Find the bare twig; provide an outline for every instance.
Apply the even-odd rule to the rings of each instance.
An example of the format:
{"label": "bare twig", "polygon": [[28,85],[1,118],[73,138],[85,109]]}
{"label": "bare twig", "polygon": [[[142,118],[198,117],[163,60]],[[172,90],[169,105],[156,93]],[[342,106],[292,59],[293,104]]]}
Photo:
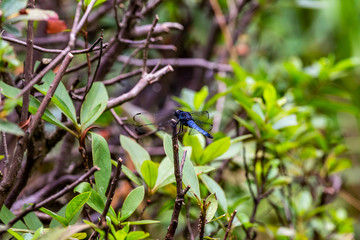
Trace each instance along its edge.
{"label": "bare twig", "polygon": [[110,111],[117,122],[132,138],[137,139],[139,138],[139,136],[128,128],[121,119],[116,113],[114,109],[112,109],[114,108],[110,109]]}
{"label": "bare twig", "polygon": [[[184,197],[187,192],[190,188],[190,186],[188,186],[183,190],[182,176],[182,172],[180,170],[179,155],[178,136],[176,127],[177,125],[175,121],[176,120],[172,120],[172,130],[173,134],[172,137],[173,147],[174,169],[174,173],[176,181],[177,197],[176,195],[175,203],[171,220],[165,239],[168,240],[173,239],[178,225],[178,220],[182,205],[183,205],[184,201]],[[186,152],[184,152],[183,158],[187,157],[186,156]]]}
{"label": "bare twig", "polygon": [[22,199],[16,201],[13,205],[11,209],[11,210],[15,210],[15,211],[22,208],[24,204],[31,202],[38,202],[56,192],[57,189],[63,189],[66,185],[70,184],[78,179],[79,179],[80,176],[67,174],[69,175],[64,175],[57,178],[44,183],[44,186],[34,193]]}
{"label": "bare twig", "polygon": [[[99,67],[101,60],[102,55],[102,51],[103,41],[102,43],[103,37],[103,32],[101,32],[101,35],[99,39],[100,45],[99,59],[98,62],[97,67],[96,67],[94,75],[91,80],[89,80],[86,87],[85,96],[86,96],[92,85],[96,79],[96,77]],[[89,70],[90,68],[90,58],[88,58]]]}
{"label": "bare twig", "polygon": [[[121,74],[111,79],[105,80],[102,82],[105,86],[107,85],[111,85],[119,82],[123,80],[127,79],[131,77],[139,74],[142,73],[142,69],[140,68],[138,69],[137,69],[127,73]],[[76,94],[79,94],[84,92],[85,91],[85,87],[77,89],[76,88],[73,92]]]}
{"label": "bare twig", "polygon": [[[75,72],[87,66],[87,62],[84,62],[78,65],[68,69],[65,74],[67,74]],[[97,54],[96,55],[90,58],[90,62],[93,62],[97,60],[100,56],[101,55]]]}
{"label": "bare twig", "polygon": [[[28,22],[27,31],[27,49],[26,53],[25,70],[25,85],[29,83],[31,81],[33,70],[33,44],[34,30],[33,21],[29,20]],[[23,103],[22,107],[21,112],[20,122],[24,123],[28,118],[28,112],[30,97],[30,91],[28,91],[24,93],[23,99]],[[28,0],[27,7],[30,8],[34,8],[35,2],[34,0]]]}
{"label": "bare twig", "polygon": [[[201,58],[169,58],[167,59],[148,59],[147,61],[147,65],[148,67],[157,65],[160,60],[161,60],[161,66],[170,65],[174,67],[196,67],[217,71],[232,72],[233,70],[231,66],[227,64],[223,64],[214,62],[211,62]],[[129,61],[129,64],[141,67],[143,62],[141,59],[133,59],[133,58],[129,60],[129,56],[120,56],[116,59],[120,62],[125,62]]]}
{"label": "bare twig", "polygon": [[[112,180],[108,194],[106,203],[99,222],[98,224],[99,228],[101,226],[105,226],[106,224],[106,216],[107,214],[114,196],[116,188],[118,182],[122,167],[122,162],[124,161],[120,158],[119,157],[117,164],[116,171],[115,169],[115,174]],[[90,240],[96,239],[97,235],[98,237],[98,232],[95,231],[91,236],[89,239]]]}
{"label": "bare twig", "polygon": [[142,67],[143,71],[143,75],[147,73],[147,67],[146,63],[148,58],[148,50],[150,42],[151,35],[153,34],[154,30],[155,27],[159,19],[158,15],[156,15],[153,21],[149,32],[148,33],[144,46],[143,55],[143,65]]}
{"label": "bare twig", "polygon": [[[102,48],[100,47],[95,47],[97,43],[95,43],[90,47],[85,49],[75,50],[69,51],[74,55],[75,55],[93,52],[101,50],[103,48],[105,48],[109,45],[106,43],[104,43]],[[62,52],[64,50],[60,49],[51,49],[45,48],[35,45],[33,45],[33,49],[44,53],[56,53],[58,54]],[[27,42],[14,38],[7,36],[1,36],[0,38],[9,42],[17,44],[23,46],[27,46]]]}
{"label": "bare twig", "polygon": [[101,218],[100,222],[103,224],[105,224],[106,216],[109,209],[115,193],[116,188],[119,178],[122,169],[122,165],[123,161],[120,157],[118,160],[116,169],[115,174],[112,180],[107,198],[107,199]]}
{"label": "bare twig", "polygon": [[148,3],[143,9],[141,13],[142,16],[146,15],[148,13],[154,9],[161,1],[162,0],[151,0],[153,1],[149,1]]}
{"label": "bare twig", "polygon": [[199,239],[202,240],[203,240],[205,232],[206,217],[206,213],[208,205],[206,204],[206,200],[204,199],[200,207],[201,209],[199,220],[198,228],[199,234]]}
{"label": "bare twig", "polygon": [[74,56],[70,53],[68,53],[60,67],[51,85],[50,86],[48,91],[38,109],[28,129],[29,135],[31,137],[35,129],[46,109],[51,100],[52,97],[66,70],[66,69],[70,63]]}
{"label": "bare twig", "polygon": [[228,237],[229,233],[231,229],[232,223],[237,212],[237,210],[234,210],[234,211],[231,216],[230,220],[228,224],[228,226],[226,230],[226,232],[224,236],[223,240],[226,240]]}
{"label": "bare twig", "polygon": [[219,4],[216,0],[211,0],[209,1],[214,12],[218,23],[223,34],[225,39],[225,45],[228,52],[230,56],[235,57],[235,51],[232,50],[233,46],[233,42],[232,40],[231,33],[226,23],[226,20]]}
{"label": "bare twig", "polygon": [[44,200],[39,203],[34,203],[34,204],[23,211],[16,217],[9,222],[6,226],[6,229],[2,228],[1,230],[0,228],[0,233],[2,233],[13,226],[16,222],[20,220],[29,213],[33,211],[35,211],[49,203],[57,199],[73,189],[74,188],[80,183],[82,182],[96,171],[100,170],[97,166],[93,166],[90,171],[83,175],[74,182],[71,184],[67,186],[62,190],[48,198]]}
{"label": "bare twig", "polygon": [[[170,29],[181,30],[183,30],[183,26],[181,24],[174,22],[165,22],[157,25],[154,29],[153,34],[155,35],[163,33],[166,33],[170,31]],[[135,27],[131,34],[132,37],[139,37],[146,36],[152,27],[152,24],[148,24],[148,25],[139,26]]]}
{"label": "bare twig", "polygon": [[7,146],[6,133],[2,131],[1,133],[2,137],[2,143],[4,155],[5,166],[8,163],[9,159],[8,148]]}
{"label": "bare twig", "polygon": [[169,65],[165,67],[152,74],[147,74],[141,78],[137,84],[128,92],[123,94],[117,98],[111,99],[108,101],[107,108],[105,109],[109,109],[119,105],[136,97],[147,85],[159,80],[160,77],[171,71],[173,71],[172,67]]}

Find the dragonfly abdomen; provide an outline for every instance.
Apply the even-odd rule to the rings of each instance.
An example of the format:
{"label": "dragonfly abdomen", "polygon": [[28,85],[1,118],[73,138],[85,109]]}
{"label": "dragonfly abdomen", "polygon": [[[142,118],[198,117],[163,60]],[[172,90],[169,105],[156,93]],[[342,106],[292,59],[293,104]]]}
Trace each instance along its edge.
{"label": "dragonfly abdomen", "polygon": [[192,120],[188,120],[187,122],[187,126],[188,126],[196,130],[206,136],[210,138],[212,138],[214,137],[207,132],[201,128]]}

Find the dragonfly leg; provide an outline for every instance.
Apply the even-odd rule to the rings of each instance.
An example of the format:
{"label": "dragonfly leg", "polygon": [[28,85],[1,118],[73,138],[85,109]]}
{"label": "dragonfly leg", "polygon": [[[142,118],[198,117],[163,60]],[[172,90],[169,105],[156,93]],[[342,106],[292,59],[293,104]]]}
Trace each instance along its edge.
{"label": "dragonfly leg", "polygon": [[183,130],[183,124],[180,122],[179,130],[177,134],[180,134]]}

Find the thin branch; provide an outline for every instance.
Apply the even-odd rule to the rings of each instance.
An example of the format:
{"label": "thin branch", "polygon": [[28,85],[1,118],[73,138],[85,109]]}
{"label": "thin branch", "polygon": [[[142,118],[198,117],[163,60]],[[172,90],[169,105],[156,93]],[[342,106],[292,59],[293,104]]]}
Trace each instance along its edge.
{"label": "thin branch", "polygon": [[[78,65],[68,69],[65,73],[66,74],[72,73],[77,71],[87,66],[87,62],[84,62]],[[97,60],[100,56],[99,54],[96,55],[90,58],[90,62],[93,62]]]}
{"label": "thin branch", "polygon": [[70,191],[74,188],[80,183],[82,182],[96,171],[100,170],[97,166],[93,166],[90,171],[80,177],[74,182],[71,184],[67,186],[62,190],[48,198],[44,200],[39,203],[34,203],[34,204],[23,211],[16,217],[9,222],[6,226],[6,228],[4,228],[0,229],[0,233],[2,233],[13,226],[16,222],[20,220],[24,217],[29,213],[35,211],[53,201],[57,199]]}
{"label": "thin branch", "polygon": [[5,165],[8,163],[9,159],[8,148],[7,146],[6,133],[2,131],[1,133],[2,137],[2,144],[4,153],[4,157]]}
{"label": "thin branch", "polygon": [[235,216],[237,212],[237,210],[234,210],[234,211],[231,216],[228,226],[226,230],[226,232],[224,236],[223,240],[226,240],[228,237],[229,233],[231,229],[232,224]]}
{"label": "thin branch", "polygon": [[39,190],[32,194],[22,199],[16,201],[11,208],[11,210],[18,210],[22,208],[24,204],[26,204],[30,202],[37,202],[47,197],[56,192],[57,189],[63,189],[66,185],[70,184],[78,179],[79,179],[80,176],[74,175],[64,175],[52,180],[48,180],[48,182],[44,181],[44,185]]}
{"label": "thin branch", "polygon": [[66,70],[66,69],[70,63],[74,56],[70,53],[68,53],[60,67],[51,85],[50,86],[48,91],[40,105],[28,129],[29,135],[30,138],[34,132],[35,129],[39,122],[47,107],[50,102],[52,97]]}
{"label": "thin branch", "polygon": [[[183,205],[184,201],[184,197],[187,192],[190,188],[190,186],[187,186],[183,191],[182,174],[180,170],[179,155],[178,149],[179,151],[178,140],[177,125],[175,120],[172,120],[171,125],[172,123],[172,139],[173,147],[174,169],[174,173],[176,181],[176,185],[177,193],[176,197],[172,216],[171,220],[165,239],[168,240],[173,239],[178,225],[179,217],[182,205]],[[184,152],[183,158],[187,157],[186,156],[186,152]]]}
{"label": "thin branch", "polygon": [[180,172],[182,176],[183,173],[183,169],[186,157],[187,151],[188,150],[184,150],[184,152],[182,158],[181,164],[180,167]]}
{"label": "thin branch", "polygon": [[[196,67],[203,68],[216,71],[233,72],[233,70],[231,66],[227,64],[223,64],[214,62],[211,62],[201,58],[169,58],[167,59],[148,59],[147,61],[147,65],[148,67],[155,66],[157,65],[160,60],[161,60],[161,66],[170,65],[174,67]],[[120,62],[127,62],[127,61],[132,65],[141,67],[143,63],[141,59],[137,59],[131,58],[130,60],[128,56],[123,56],[121,55],[116,59]]]}
{"label": "thin branch", "polygon": [[76,29],[80,19],[80,17],[83,1],[79,1],[76,9],[73,24],[72,29],[70,33],[69,38],[68,46],[71,48],[73,48],[76,40],[76,35],[78,31],[76,31]]}
{"label": "thin branch", "polygon": [[[97,43],[95,43],[90,47],[85,49],[75,50],[69,51],[74,55],[83,54],[98,51],[104,48],[107,48],[108,44],[109,43],[104,43],[102,48],[100,47],[95,47]],[[35,45],[33,45],[33,49],[44,53],[56,53],[58,54],[62,52],[64,50],[60,49],[51,49],[45,48]],[[23,46],[27,46],[27,42],[14,38],[7,36],[1,36],[1,39],[5,40],[9,42],[17,44]]]}
{"label": "thin branch", "polygon": [[[134,70],[130,72],[123,74],[121,74],[111,79],[105,80],[102,82],[105,86],[114,84],[126,79],[139,74],[143,71],[142,70],[141,68],[138,69]],[[76,94],[79,94],[84,92],[85,91],[85,87],[77,89],[76,88],[73,92]]]}
{"label": "thin branch", "polygon": [[111,99],[108,101],[106,109],[110,109],[134,98],[148,85],[159,80],[160,77],[171,71],[173,71],[173,68],[169,65],[165,67],[152,74],[147,74],[141,78],[137,84],[128,92],[123,94],[120,96],[116,98]]}
{"label": "thin branch", "polygon": [[226,22],[226,20],[219,4],[216,0],[211,0],[209,1],[213,10],[215,14],[215,16],[220,28],[225,40],[225,45],[228,52],[230,56],[235,57],[235,51],[231,50],[233,49],[233,43],[230,30],[227,25]]}
{"label": "thin branch", "polygon": [[112,202],[113,198],[119,178],[122,169],[122,165],[123,161],[120,157],[118,160],[116,169],[115,174],[112,180],[107,198],[107,199],[101,218],[100,222],[102,222],[102,224],[105,224],[106,216]]}
{"label": "thin branch", "polygon": [[139,136],[128,128],[124,123],[121,118],[117,115],[114,109],[112,109],[114,108],[110,109],[110,111],[118,124],[133,138],[135,139],[139,139]]}
{"label": "thin branch", "polygon": [[[167,33],[172,29],[179,30],[183,30],[183,26],[181,24],[174,22],[165,22],[157,25],[154,29],[153,34],[156,35],[163,33]],[[131,37],[137,38],[140,37],[146,36],[152,27],[152,24],[147,24],[149,25],[144,25],[135,27],[133,31],[131,33]]]}
{"label": "thin branch", "polygon": [[205,199],[203,199],[203,202],[200,207],[201,209],[199,220],[198,228],[199,236],[199,240],[203,240],[205,232],[206,216],[207,209],[209,205],[207,204]]}
{"label": "thin branch", "polygon": [[157,5],[161,3],[161,0],[151,0],[153,1],[149,1],[148,3],[143,9],[141,13],[142,17],[143,16],[145,15],[154,9]]}
{"label": "thin branch", "polygon": [[[25,70],[25,85],[29,83],[31,80],[33,72],[33,47],[34,29],[34,25],[33,27],[34,22],[29,20],[28,22],[27,31],[27,49],[26,53]],[[30,91],[28,91],[24,93],[23,99],[23,103],[22,107],[21,112],[20,122],[23,123],[28,119],[28,113],[30,98]],[[30,8],[34,8],[35,6],[35,1],[33,0],[28,0],[27,7]]]}
{"label": "thin branch", "polygon": [[148,58],[148,50],[150,42],[151,35],[153,34],[154,30],[155,27],[158,22],[159,18],[158,15],[156,15],[153,21],[149,32],[148,33],[145,43],[143,53],[143,65],[142,67],[143,71],[143,75],[147,73],[147,67],[146,63]]}
{"label": "thin branch", "polygon": [[[102,53],[103,41],[102,43],[103,39],[103,31],[102,31],[99,39],[98,39],[100,43],[100,47],[99,58],[97,66],[95,70],[95,72],[93,77],[90,82],[89,80],[88,83],[86,87],[85,96],[86,96],[92,85],[96,79],[97,74],[101,61]],[[89,66],[91,66],[90,64],[90,60],[88,57],[88,62]]]}
{"label": "thin branch", "polygon": [[129,64],[131,58],[135,56],[143,49],[143,45],[133,50],[129,56],[129,57],[128,61],[125,61],[120,71],[120,73],[121,75]]}
{"label": "thin branch", "polygon": [[114,12],[114,16],[117,27],[117,33],[119,33],[121,28],[118,15],[117,6],[117,0],[113,0],[113,6]]}
{"label": "thin branch", "polygon": [[[116,187],[118,182],[122,167],[123,160],[120,158],[119,157],[117,164],[116,171],[115,169],[115,174],[112,180],[108,194],[106,203],[104,209],[102,213],[101,218],[98,224],[98,227],[107,225],[106,224],[106,216],[107,214],[113,199],[113,197],[115,193]],[[90,240],[96,239],[97,235],[98,237],[98,232],[95,231],[91,236],[89,239]]]}

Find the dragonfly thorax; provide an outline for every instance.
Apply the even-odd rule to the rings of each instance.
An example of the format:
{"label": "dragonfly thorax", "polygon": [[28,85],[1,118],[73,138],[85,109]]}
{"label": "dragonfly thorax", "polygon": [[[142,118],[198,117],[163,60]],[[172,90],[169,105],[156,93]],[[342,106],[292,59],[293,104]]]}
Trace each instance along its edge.
{"label": "dragonfly thorax", "polygon": [[176,110],[175,112],[175,116],[177,117],[180,122],[186,126],[187,126],[187,121],[192,120],[193,120],[191,115],[190,113],[179,110]]}

